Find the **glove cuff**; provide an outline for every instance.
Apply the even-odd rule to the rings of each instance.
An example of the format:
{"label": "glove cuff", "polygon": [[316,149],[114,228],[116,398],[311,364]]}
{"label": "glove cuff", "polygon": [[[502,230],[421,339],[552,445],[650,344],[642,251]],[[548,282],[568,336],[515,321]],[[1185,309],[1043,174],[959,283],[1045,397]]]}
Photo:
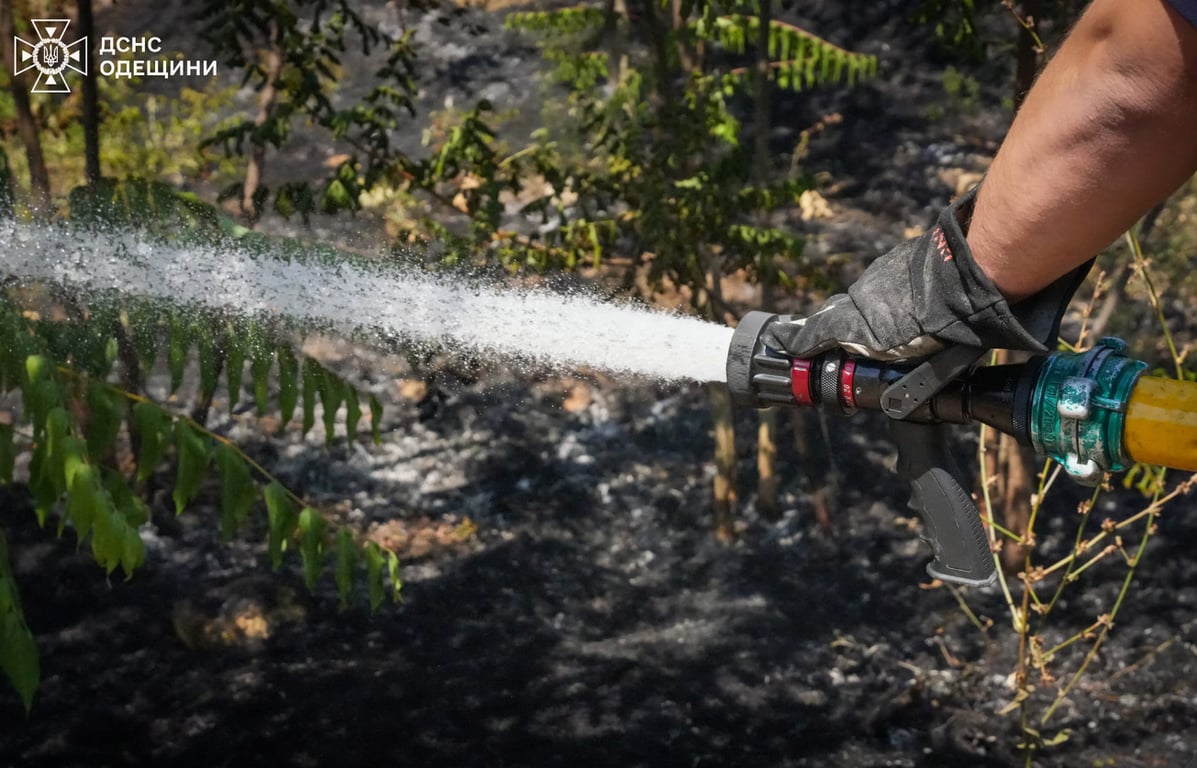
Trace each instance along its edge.
{"label": "glove cuff", "polygon": [[945,209],[940,215],[937,229],[942,236],[972,310],[969,323],[984,342],[983,346],[1045,352],[1055,346],[1062,318],[1075,292],[1089,271],[1092,260],[1074,269],[1035,294],[1011,306],[990,279],[976,263],[966,239],[980,184]]}

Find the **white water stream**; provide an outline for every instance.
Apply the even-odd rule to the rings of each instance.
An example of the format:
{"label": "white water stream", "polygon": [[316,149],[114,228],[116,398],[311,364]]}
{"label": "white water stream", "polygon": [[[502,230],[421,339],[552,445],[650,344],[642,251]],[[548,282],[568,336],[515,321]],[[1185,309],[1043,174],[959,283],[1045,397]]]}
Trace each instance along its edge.
{"label": "white water stream", "polygon": [[368,340],[381,335],[413,344],[437,344],[450,351],[465,351],[560,369],[585,366],[613,373],[665,380],[722,381],[732,329],[689,317],[599,300],[591,296],[485,286],[388,266],[375,268],[346,263],[333,266],[251,256],[237,250],[156,244],[134,234],[97,234],[0,222],[0,272],[19,278],[52,281],[79,293],[113,289],[125,295],[160,299],[251,315],[282,316],[298,323]]}

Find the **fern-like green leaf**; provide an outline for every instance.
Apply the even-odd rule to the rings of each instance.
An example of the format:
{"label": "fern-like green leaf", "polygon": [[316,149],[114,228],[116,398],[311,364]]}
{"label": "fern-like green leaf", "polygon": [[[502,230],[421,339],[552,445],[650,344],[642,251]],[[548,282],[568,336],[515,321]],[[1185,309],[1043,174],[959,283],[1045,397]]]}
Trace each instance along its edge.
{"label": "fern-like green leaf", "polygon": [[310,590],[314,587],[323,568],[323,562],[325,551],[325,536],[326,522],[317,510],[310,507],[304,507],[299,516],[299,530],[301,538],[301,552],[305,581]]}
{"label": "fern-like green leaf", "polygon": [[200,382],[200,395],[203,400],[210,402],[216,392],[222,360],[216,341],[211,332],[206,329],[199,333],[197,341]]}
{"label": "fern-like green leaf", "polygon": [[298,380],[299,372],[297,359],[291,349],[287,347],[280,346],[277,351],[279,374],[279,399],[280,425],[285,426],[292,420],[299,396],[299,384]]}
{"label": "fern-like green leaf", "polygon": [[46,414],[44,423],[34,432],[42,434],[30,460],[30,486],[34,496],[36,512],[40,525],[44,525],[59,497],[66,491],[65,470],[66,447],[68,435],[68,417],[64,408],[56,406]]}
{"label": "fern-like green leaf", "polygon": [[348,385],[345,389],[346,419],[346,440],[353,440],[357,432],[362,414],[360,406],[358,392],[352,387]]}
{"label": "fern-like green leaf", "polygon": [[89,472],[78,477],[68,497],[68,503],[73,502],[77,494],[81,493],[80,482],[86,482],[90,487],[85,493],[89,501],[94,504],[94,520],[91,539],[93,555],[96,561],[108,574],[112,573],[124,558],[128,525],[124,521],[123,516],[117,513],[113,507],[107,493],[100,484],[94,473]]}
{"label": "fern-like green leaf", "polygon": [[165,429],[169,427],[169,421],[162,409],[154,403],[143,401],[133,405],[133,420],[140,440],[137,459],[137,480],[142,483],[149,478],[162,459],[165,451],[166,443]]}
{"label": "fern-like green leaf", "polygon": [[226,375],[228,387],[228,409],[231,414],[240,400],[246,355],[244,343],[241,334],[230,332],[226,337],[224,352],[226,360]]}
{"label": "fern-like green leaf", "polygon": [[215,460],[221,476],[221,536],[226,541],[231,539],[239,527],[247,518],[257,493],[249,468],[242,456],[227,444],[219,443],[215,451]]}
{"label": "fern-like green leaf", "polygon": [[346,384],[337,377],[326,370],[320,378],[319,394],[322,407],[322,419],[325,430],[327,443],[331,443],[334,438],[336,415],[344,398],[344,393],[347,388]]}
{"label": "fern-like green leaf", "polygon": [[129,526],[136,530],[149,521],[149,510],[139,497],[135,494],[122,474],[116,470],[102,467],[102,477],[104,486],[108,493],[116,510],[122,515]]}
{"label": "fern-like green leaf", "polygon": [[7,543],[4,533],[0,529],[0,667],[21,700],[26,712],[30,711],[40,679],[39,657],[35,640],[26,623],[15,579],[10,566]]}
{"label": "fern-like green leaf", "polygon": [[251,352],[251,358],[250,367],[255,403],[258,415],[262,416],[267,412],[269,405],[269,378],[273,362],[273,357],[270,349],[261,344],[255,344]]}
{"label": "fern-like green leaf", "polygon": [[168,350],[168,365],[170,376],[170,388],[172,393],[177,391],[183,380],[190,347],[192,340],[192,330],[189,324],[182,318],[172,314],[170,321],[170,334]]}
{"label": "fern-like green leaf", "polygon": [[306,435],[314,425],[315,421],[314,411],[323,370],[312,358],[306,358],[304,362],[302,382],[303,411],[302,434]]}
{"label": "fern-like green leaf", "polygon": [[137,528],[126,524],[123,529],[123,544],[121,553],[120,564],[128,579],[132,577],[134,570],[144,564],[146,551],[144,542]]}
{"label": "fern-like green leaf", "polygon": [[276,570],[281,566],[283,553],[287,546],[287,542],[296,530],[297,521],[290,498],[281,484],[273,480],[264,490],[264,500],[267,508],[269,529],[268,536],[268,551],[272,566]]}
{"label": "fern-like green leaf", "polygon": [[128,322],[133,346],[143,367],[148,369],[153,366],[157,355],[160,316],[158,311],[144,306],[140,306],[131,310],[128,314]]}
{"label": "fern-like green leaf", "polygon": [[117,392],[102,381],[91,380],[88,385],[86,400],[89,411],[86,440],[89,454],[95,457],[102,457],[115,442],[124,416],[124,402]]}
{"label": "fern-like green leaf", "polygon": [[178,468],[175,486],[172,496],[175,504],[176,514],[180,514],[198,493],[211,457],[208,438],[198,432],[187,422],[180,420],[176,422],[175,441],[178,454]]}

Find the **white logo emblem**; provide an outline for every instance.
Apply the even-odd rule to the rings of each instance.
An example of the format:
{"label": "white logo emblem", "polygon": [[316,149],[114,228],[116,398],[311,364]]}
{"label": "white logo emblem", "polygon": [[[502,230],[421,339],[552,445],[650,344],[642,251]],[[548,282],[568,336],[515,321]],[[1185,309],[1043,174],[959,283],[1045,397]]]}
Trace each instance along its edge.
{"label": "white logo emblem", "polygon": [[88,50],[86,37],[69,44],[64,41],[65,32],[70,23],[70,19],[35,19],[30,20],[38,36],[37,41],[32,43],[14,35],[14,71],[17,76],[35,67],[39,74],[31,91],[35,93],[70,93],[71,90],[64,74],[69,69],[86,76],[88,64]]}

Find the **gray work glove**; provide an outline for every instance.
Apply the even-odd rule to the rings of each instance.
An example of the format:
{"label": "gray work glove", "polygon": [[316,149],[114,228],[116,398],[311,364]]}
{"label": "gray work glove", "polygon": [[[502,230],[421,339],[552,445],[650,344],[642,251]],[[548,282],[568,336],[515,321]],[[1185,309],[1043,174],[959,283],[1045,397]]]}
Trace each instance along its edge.
{"label": "gray work glove", "polygon": [[845,293],[833,296],[811,316],[768,326],[765,342],[796,357],[811,357],[838,346],[851,353],[879,360],[903,360],[927,356],[955,343],[987,349],[1016,349],[1043,353],[1054,347],[1061,316],[1092,263],[1082,265],[1035,295],[1011,307],[974,261],[965,238],[976,194],[976,188],[942,212],[935,227],[923,235],[903,243],[877,259]]}

